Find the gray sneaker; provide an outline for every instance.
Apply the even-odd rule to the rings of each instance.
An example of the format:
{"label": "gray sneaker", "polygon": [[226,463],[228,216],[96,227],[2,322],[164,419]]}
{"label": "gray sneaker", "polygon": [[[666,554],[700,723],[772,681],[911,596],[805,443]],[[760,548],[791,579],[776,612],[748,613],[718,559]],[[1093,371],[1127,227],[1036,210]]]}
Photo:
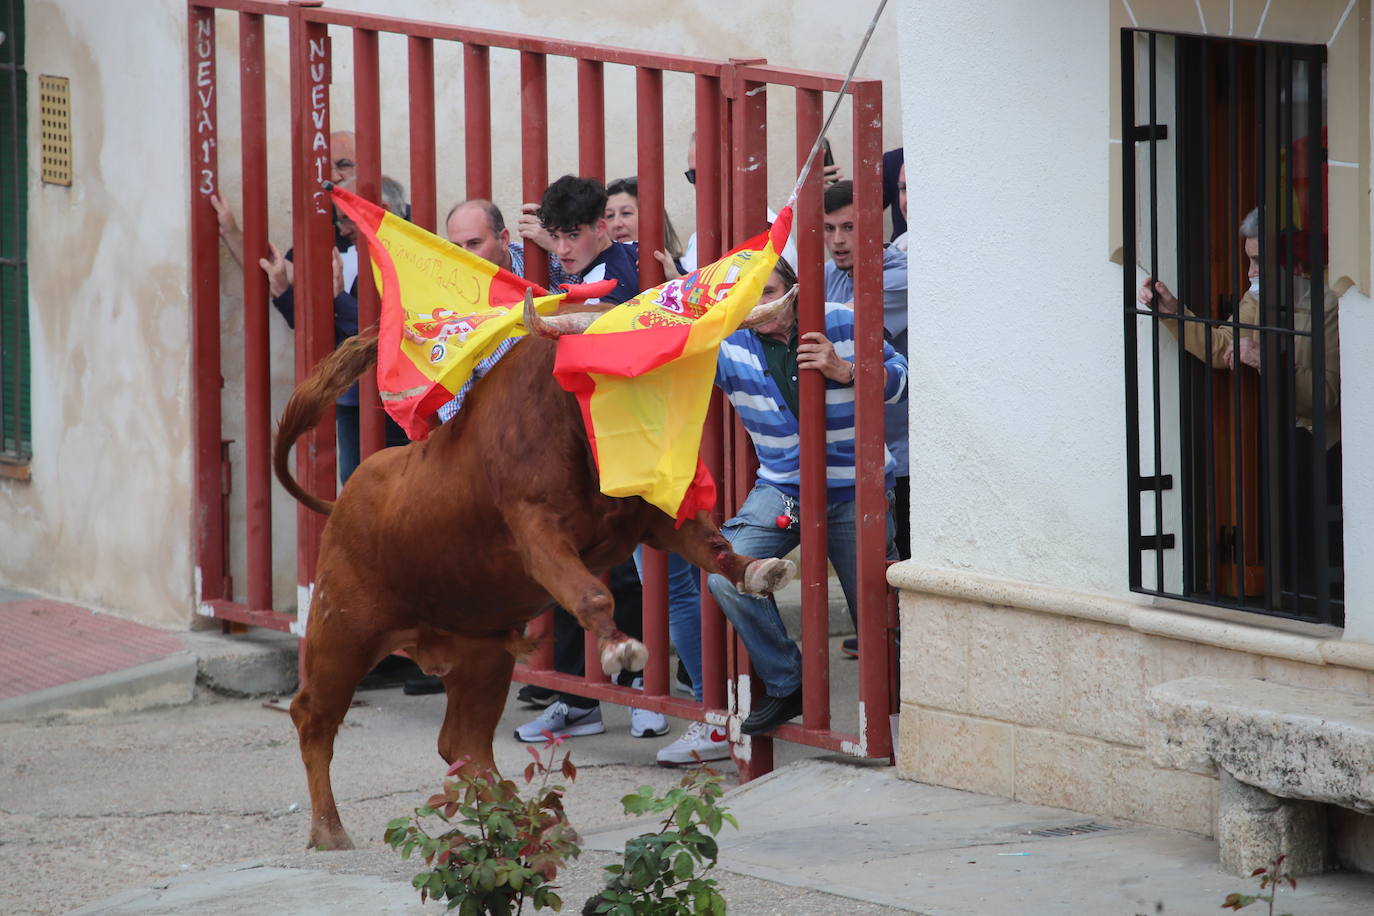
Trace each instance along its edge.
{"label": "gray sneaker", "polygon": [[658,764],[665,767],[691,766],[701,762],[728,759],[732,750],[725,729],[702,722],[694,722],[680,738],[659,750],[656,756]]}
{"label": "gray sneaker", "polygon": [[552,703],[539,717],[515,729],[515,738],[526,743],[538,743],[547,740],[546,732],[555,737],[572,737],[605,733],[600,705],[587,709],[570,708],[563,700]]}

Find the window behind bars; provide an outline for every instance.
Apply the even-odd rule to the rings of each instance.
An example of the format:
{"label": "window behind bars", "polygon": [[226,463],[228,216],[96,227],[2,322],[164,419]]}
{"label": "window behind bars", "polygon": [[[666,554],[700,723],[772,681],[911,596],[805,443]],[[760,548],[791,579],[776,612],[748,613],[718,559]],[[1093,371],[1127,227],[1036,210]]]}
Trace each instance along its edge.
{"label": "window behind bars", "polygon": [[1325,47],[1126,30],[1122,34],[1124,312],[1131,587],[1134,591],[1322,623],[1343,623],[1338,304],[1326,278]]}

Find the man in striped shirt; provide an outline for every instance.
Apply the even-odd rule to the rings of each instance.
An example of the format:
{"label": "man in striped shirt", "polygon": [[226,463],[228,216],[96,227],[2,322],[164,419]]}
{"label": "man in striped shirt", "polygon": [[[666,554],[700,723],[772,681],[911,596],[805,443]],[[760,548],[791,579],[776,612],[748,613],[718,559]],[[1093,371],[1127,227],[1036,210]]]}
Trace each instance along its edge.
{"label": "man in striped shirt", "polygon": [[[797,335],[794,306],[789,305],[777,319],[756,329],[738,331],[722,342],[715,381],[733,403],[752,440],[760,463],[756,483],[736,517],[726,522],[721,530],[736,552],[755,557],[784,557],[800,540],[800,441],[798,417],[798,374],[805,369],[819,371],[825,378],[828,554],[854,616],[856,604],[855,486],[854,313],[849,304],[826,303],[824,331]],[[802,712],[801,653],[786,631],[774,600],[740,595],[725,576],[711,575],[708,586],[720,607],[740,635],[767,691],[741,726],[743,734],[764,735]],[[884,402],[891,404],[906,399],[907,360],[884,342]],[[797,283],[795,272],[781,259],[764,288],[762,301],[774,301]],[[885,448],[885,481],[890,501],[896,462]],[[889,512],[887,557],[895,560],[892,519]]]}

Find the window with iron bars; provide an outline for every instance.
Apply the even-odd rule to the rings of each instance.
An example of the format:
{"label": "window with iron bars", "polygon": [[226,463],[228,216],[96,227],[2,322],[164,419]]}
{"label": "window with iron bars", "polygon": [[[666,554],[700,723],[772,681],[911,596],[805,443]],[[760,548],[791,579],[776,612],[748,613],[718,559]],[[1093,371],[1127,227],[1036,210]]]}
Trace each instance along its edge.
{"label": "window with iron bars", "polygon": [[24,62],[23,3],[18,0],[0,0],[0,463],[22,465],[32,454],[31,438],[27,271],[26,267],[27,171],[26,141],[27,133],[27,86]]}
{"label": "window with iron bars", "polygon": [[1133,591],[1325,624],[1343,624],[1338,295],[1327,286],[1325,47],[1128,30],[1122,32],[1123,262],[1130,586]]}

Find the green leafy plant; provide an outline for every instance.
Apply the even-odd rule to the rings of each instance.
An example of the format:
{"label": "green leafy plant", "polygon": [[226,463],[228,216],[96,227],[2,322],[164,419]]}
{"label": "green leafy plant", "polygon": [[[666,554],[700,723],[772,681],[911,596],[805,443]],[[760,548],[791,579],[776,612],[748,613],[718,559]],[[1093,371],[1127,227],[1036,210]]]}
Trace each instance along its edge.
{"label": "green leafy plant", "polygon": [[706,766],[686,774],[679,786],[658,797],[648,785],[621,799],[626,814],[663,816],[657,832],[638,835],[626,843],[623,864],[612,864],[604,869],[611,877],[601,894],[586,901],[583,916],[675,916],[691,914],[725,915],[727,907],[714,879],[703,876],[717,865],[718,847],[715,837],[727,822],[738,828],[737,820],[718,803],[723,793],[721,776]]}
{"label": "green leafy plant", "polygon": [[[1258,901],[1268,903],[1268,916],[1274,916],[1278,890],[1285,882],[1292,889],[1296,889],[1297,884],[1292,875],[1281,870],[1287,855],[1280,855],[1267,867],[1256,868],[1251,874],[1251,878],[1258,878],[1260,891],[1269,890],[1268,894],[1249,895],[1238,893],[1229,894],[1221,906],[1222,909],[1240,910]],[[1290,912],[1282,916],[1294,916]]]}
{"label": "green leafy plant", "polygon": [[[430,868],[414,876],[412,883],[420,892],[421,899],[448,899],[448,910],[458,910],[460,916],[508,916],[521,913],[528,899],[537,910],[547,907],[560,911],[562,903],[552,884],[561,865],[580,854],[579,837],[567,821],[563,804],[564,786],[548,784],[554,772],[570,782],[576,779],[576,769],[565,752],[559,762],[556,751],[563,739],[549,736],[542,752],[529,747],[533,760],[524,771],[525,782],[534,789],[528,798],[522,796],[514,782],[500,778],[496,772],[469,767],[467,759],[455,762],[442,789],[409,817],[400,817],[389,822],[383,839],[406,859],[417,851]],[[432,817],[453,828],[434,835],[427,832],[422,821]]]}

